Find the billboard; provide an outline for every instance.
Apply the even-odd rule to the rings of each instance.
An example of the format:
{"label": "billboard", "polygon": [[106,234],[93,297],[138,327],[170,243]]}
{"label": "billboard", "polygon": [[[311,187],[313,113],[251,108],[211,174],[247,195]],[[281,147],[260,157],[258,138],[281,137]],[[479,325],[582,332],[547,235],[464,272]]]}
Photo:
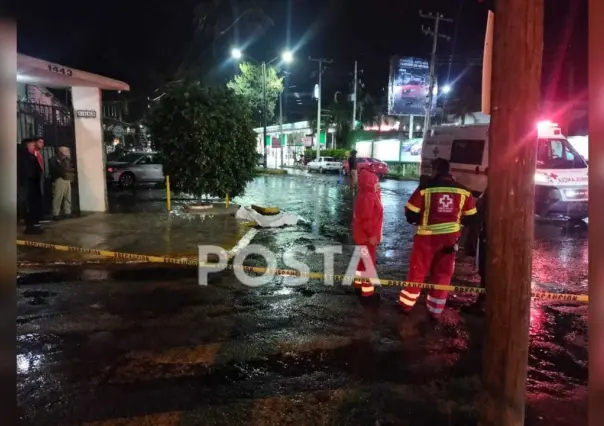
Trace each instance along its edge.
{"label": "billboard", "polygon": [[[430,82],[429,67],[429,61],[420,58],[404,57],[392,57],[390,63],[390,74],[388,100],[388,115],[425,115]],[[434,109],[436,102],[433,102]]]}

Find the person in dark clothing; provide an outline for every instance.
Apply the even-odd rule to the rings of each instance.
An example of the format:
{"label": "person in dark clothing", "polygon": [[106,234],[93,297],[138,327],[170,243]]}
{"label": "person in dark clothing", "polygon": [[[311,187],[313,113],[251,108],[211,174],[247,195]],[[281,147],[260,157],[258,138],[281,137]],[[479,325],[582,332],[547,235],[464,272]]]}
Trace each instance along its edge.
{"label": "person in dark clothing", "polygon": [[43,214],[42,186],[43,168],[36,154],[36,141],[33,139],[26,139],[22,141],[26,149],[21,158],[19,166],[20,170],[23,195],[25,203],[25,221],[26,225],[25,234],[39,234],[44,232],[40,224]]}
{"label": "person in dark clothing", "polygon": [[351,187],[355,189],[357,188],[358,181],[357,160],[357,152],[356,150],[352,150],[348,158],[349,172],[350,172],[351,180]]}
{"label": "person in dark clothing", "polygon": [[[486,289],[486,270],[487,248],[487,233],[486,228],[487,220],[488,198],[488,189],[486,189],[477,201],[477,216],[476,221],[473,225],[468,235],[468,240],[466,246],[466,254],[476,256],[478,270],[480,278],[480,287]],[[463,309],[469,313],[473,313],[480,314],[484,313],[486,298],[486,294],[480,293],[474,303]]]}

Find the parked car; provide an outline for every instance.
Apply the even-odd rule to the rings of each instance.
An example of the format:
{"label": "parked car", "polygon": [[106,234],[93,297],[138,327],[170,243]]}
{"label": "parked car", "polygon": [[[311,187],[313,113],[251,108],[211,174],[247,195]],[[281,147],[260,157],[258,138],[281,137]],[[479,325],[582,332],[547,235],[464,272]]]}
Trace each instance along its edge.
{"label": "parked car", "polygon": [[422,151],[422,142],[415,143],[417,144],[412,145],[409,151],[411,155],[420,156]]}
{"label": "parked car", "polygon": [[[384,162],[375,158],[357,157],[357,171],[359,172],[364,169],[367,168],[377,175],[381,179],[387,174],[389,173],[389,169],[388,165]],[[350,171],[348,161],[346,158],[341,165],[343,174],[348,175]]]}
{"label": "parked car", "polygon": [[310,161],[307,165],[308,172],[314,171],[318,171],[319,173],[323,173],[327,171],[339,172],[341,165],[341,163],[336,160],[332,157],[321,157],[317,160]]}
{"label": "parked car", "polygon": [[106,175],[108,183],[112,184],[116,184],[123,188],[129,188],[133,187],[135,183],[164,183],[163,167],[158,160],[157,152],[129,152],[112,161],[107,161],[106,166]]}

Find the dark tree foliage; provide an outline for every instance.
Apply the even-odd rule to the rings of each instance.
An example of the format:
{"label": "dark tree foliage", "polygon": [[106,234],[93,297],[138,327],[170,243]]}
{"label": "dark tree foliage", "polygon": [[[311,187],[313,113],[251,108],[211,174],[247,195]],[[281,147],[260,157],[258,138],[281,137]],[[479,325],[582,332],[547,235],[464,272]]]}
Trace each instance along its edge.
{"label": "dark tree foliage", "polygon": [[228,194],[231,198],[242,194],[248,182],[252,180],[257,161],[256,146],[256,138],[247,101],[226,88],[203,88],[198,82],[181,82],[171,85],[149,114],[148,121],[153,143],[159,154],[165,175],[170,176],[171,187],[177,192],[188,193],[199,197],[206,195],[223,198]]}

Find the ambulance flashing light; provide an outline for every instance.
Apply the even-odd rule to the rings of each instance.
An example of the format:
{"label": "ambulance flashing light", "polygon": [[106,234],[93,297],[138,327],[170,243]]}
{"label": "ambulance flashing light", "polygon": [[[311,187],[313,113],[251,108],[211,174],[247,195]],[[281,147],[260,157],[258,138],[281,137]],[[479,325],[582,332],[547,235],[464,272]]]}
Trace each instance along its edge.
{"label": "ambulance flashing light", "polygon": [[546,120],[545,121],[541,121],[537,123],[538,137],[542,138],[561,137],[562,135],[561,130],[557,123],[553,123],[552,121]]}

